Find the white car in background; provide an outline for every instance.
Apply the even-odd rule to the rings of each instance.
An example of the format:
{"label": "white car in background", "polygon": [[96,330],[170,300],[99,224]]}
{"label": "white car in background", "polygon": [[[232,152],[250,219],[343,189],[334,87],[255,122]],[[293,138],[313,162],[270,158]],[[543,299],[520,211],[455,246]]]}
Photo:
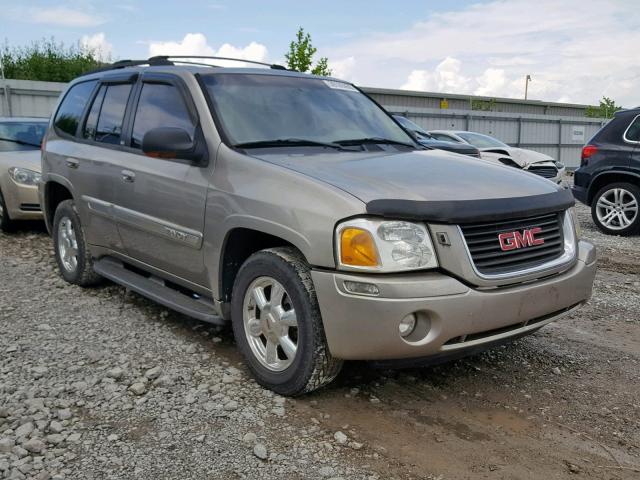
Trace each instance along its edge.
{"label": "white car in background", "polygon": [[558,184],[562,183],[566,170],[564,165],[547,155],[531,150],[514,147],[508,145],[490,136],[474,132],[446,130],[433,130],[428,132],[432,136],[438,140],[463,143],[469,144],[479,149],[481,158],[487,160],[525,170],[551,180]]}

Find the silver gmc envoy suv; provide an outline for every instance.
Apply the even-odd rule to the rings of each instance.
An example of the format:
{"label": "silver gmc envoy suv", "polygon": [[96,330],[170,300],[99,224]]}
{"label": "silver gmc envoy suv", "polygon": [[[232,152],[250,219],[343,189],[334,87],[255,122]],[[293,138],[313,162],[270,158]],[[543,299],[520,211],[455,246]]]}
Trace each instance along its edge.
{"label": "silver gmc envoy suv", "polygon": [[381,107],[349,82],[288,71],[279,66],[230,68],[196,65],[198,58],[156,57],[143,61],[124,61],[74,80],[62,96],[45,137],[39,191],[60,272],[67,282],[87,287],[105,277],[177,311],[209,323],[231,322],[238,346],[257,382],[283,395],[297,395],[317,389],[336,377],[344,360],[392,360],[423,359],[434,362],[470,353],[532,332],[569,313],[589,299],[596,269],[595,247],[580,239],[571,192],[545,179],[461,155],[422,147]]}

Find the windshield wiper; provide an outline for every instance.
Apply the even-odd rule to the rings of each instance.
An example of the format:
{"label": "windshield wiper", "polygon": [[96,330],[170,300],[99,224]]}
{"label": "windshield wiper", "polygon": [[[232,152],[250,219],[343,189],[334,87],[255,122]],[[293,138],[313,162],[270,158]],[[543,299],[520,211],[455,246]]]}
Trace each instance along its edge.
{"label": "windshield wiper", "polygon": [[36,144],[15,139],[0,137],[0,141],[3,141],[15,143],[22,145],[32,146],[35,147],[40,148],[41,144]]}
{"label": "windshield wiper", "polygon": [[307,139],[289,138],[278,139],[249,142],[235,144],[234,147],[239,148],[254,148],[288,146],[320,146],[345,151],[349,151],[338,143],[322,142]]}
{"label": "windshield wiper", "polygon": [[384,144],[397,145],[409,147],[415,149],[416,145],[408,143],[380,137],[364,137],[366,138],[350,139],[340,140],[335,142],[336,144],[343,145],[352,145],[375,144]]}

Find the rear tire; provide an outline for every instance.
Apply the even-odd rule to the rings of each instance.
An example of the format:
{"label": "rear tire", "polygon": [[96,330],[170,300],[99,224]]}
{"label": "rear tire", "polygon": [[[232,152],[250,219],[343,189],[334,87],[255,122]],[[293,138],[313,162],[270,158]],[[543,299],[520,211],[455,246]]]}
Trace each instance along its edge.
{"label": "rear tire", "polygon": [[52,231],[54,245],[55,257],[62,276],[66,282],[84,287],[96,285],[103,279],[93,269],[93,260],[91,256],[73,200],[65,200],[59,204],[55,212]]}
{"label": "rear tire", "polygon": [[331,382],[340,372],[343,362],[333,357],[329,351],[309,266],[299,251],[290,247],[279,247],[260,251],[252,255],[242,266],[234,283],[232,298],[232,323],[236,342],[250,369],[259,384],[285,396],[300,395],[317,389]]}
{"label": "rear tire", "polygon": [[623,182],[607,184],[599,190],[594,197],[591,206],[592,218],[597,227],[605,234],[626,236],[636,234],[640,229],[640,188],[634,184]]}
{"label": "rear tire", "polygon": [[11,232],[15,229],[15,223],[10,219],[7,207],[1,192],[0,193],[0,230],[6,233]]}

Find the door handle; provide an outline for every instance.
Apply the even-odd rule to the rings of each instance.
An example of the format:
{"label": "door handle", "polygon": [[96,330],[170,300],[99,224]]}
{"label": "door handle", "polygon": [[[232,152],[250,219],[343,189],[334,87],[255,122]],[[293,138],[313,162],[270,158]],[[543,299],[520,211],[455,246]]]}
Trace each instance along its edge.
{"label": "door handle", "polygon": [[73,169],[77,169],[79,166],[79,161],[74,159],[67,159],[66,162],[67,167]]}
{"label": "door handle", "polygon": [[123,170],[121,171],[122,179],[124,182],[133,183],[135,180],[135,173],[131,171],[127,170]]}

